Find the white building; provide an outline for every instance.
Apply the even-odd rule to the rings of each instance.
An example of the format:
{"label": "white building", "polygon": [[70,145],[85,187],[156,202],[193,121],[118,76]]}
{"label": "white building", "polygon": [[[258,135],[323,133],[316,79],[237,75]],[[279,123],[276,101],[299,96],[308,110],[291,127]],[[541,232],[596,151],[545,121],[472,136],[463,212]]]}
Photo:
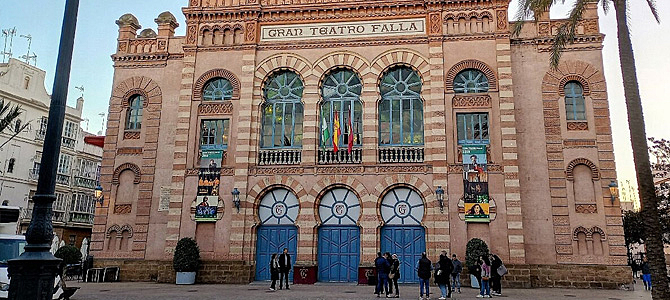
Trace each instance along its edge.
{"label": "white building", "polygon": [[[32,212],[32,197],[36,190],[44,138],[46,133],[49,106],[51,99],[45,88],[45,71],[15,59],[10,59],[8,63],[0,64],[0,99],[21,106],[22,112],[19,118],[0,135],[0,174],[0,205],[23,207],[19,231],[26,231]],[[84,137],[92,134],[84,132],[81,127],[84,98],[78,98],[75,108],[67,106],[58,169],[56,191],[57,199],[54,205],[54,229],[60,240],[79,246],[84,237],[90,237],[95,207],[94,190],[97,185],[97,177],[102,155],[102,148],[84,143]]]}

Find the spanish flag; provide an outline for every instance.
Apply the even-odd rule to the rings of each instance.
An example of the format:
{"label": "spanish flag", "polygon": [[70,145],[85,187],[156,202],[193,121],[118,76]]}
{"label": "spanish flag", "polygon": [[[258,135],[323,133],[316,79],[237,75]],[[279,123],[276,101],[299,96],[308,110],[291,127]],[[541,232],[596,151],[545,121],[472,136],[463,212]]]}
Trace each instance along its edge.
{"label": "spanish flag", "polygon": [[339,138],[341,134],[341,130],[340,127],[341,127],[339,119],[339,114],[336,110],[334,113],[333,132],[333,138],[332,136],[333,144],[333,150],[334,152],[338,152],[339,148],[338,147],[339,142]]}
{"label": "spanish flag", "polygon": [[348,153],[351,153],[353,149],[354,136],[353,132],[351,116],[350,112],[349,110],[348,127],[347,129],[348,133]]}

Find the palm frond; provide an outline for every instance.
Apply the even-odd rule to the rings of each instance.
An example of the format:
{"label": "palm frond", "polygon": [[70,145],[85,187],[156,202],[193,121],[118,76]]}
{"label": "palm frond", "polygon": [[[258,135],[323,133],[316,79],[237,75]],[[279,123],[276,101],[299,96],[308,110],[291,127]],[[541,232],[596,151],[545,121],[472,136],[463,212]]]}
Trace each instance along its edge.
{"label": "palm frond", "polygon": [[601,3],[603,10],[605,14],[608,14],[610,9],[610,0],[602,0]]}
{"label": "palm frond", "polygon": [[658,13],[655,0],[647,0],[648,5],[657,23],[660,23],[660,17]]}
{"label": "palm frond", "polygon": [[5,102],[4,99],[0,99],[0,132],[4,132],[5,129],[10,126],[17,117],[21,114],[21,110],[19,105],[12,106],[10,102]]}
{"label": "palm frond", "polygon": [[516,21],[513,27],[512,31],[512,35],[517,36],[519,35],[521,31],[525,21],[531,18],[531,17],[539,15],[549,10],[551,6],[559,0],[519,0],[519,8],[515,16]]}
{"label": "palm frond", "polygon": [[557,69],[561,57],[567,45],[574,42],[577,27],[582,19],[582,15],[586,9],[587,4],[596,2],[600,0],[576,0],[566,23],[563,24],[559,27],[558,32],[554,38],[554,42],[552,48],[550,61],[552,69]]}

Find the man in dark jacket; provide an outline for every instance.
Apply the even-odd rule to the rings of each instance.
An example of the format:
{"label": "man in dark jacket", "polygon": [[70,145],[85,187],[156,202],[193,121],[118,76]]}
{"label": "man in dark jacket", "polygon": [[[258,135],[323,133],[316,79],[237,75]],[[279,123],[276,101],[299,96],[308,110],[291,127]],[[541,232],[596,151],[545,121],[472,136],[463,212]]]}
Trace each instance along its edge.
{"label": "man in dark jacket", "polygon": [[380,298],[380,293],[384,292],[387,297],[389,293],[388,280],[388,275],[390,270],[390,266],[391,266],[389,262],[386,258],[382,257],[382,253],[378,251],[375,261],[375,265],[377,273],[377,279],[378,277],[377,285],[375,291],[375,295]]}
{"label": "man in dark jacket", "polygon": [[453,270],[453,264],[446,251],[442,251],[439,260],[438,266],[436,266],[435,277],[435,282],[441,290],[441,296],[438,300],[443,300],[447,298],[451,298],[451,291],[450,276]]}
{"label": "man in dark jacket", "polygon": [[643,264],[642,262],[641,268],[645,290],[651,290],[652,288],[651,275],[650,267],[648,263],[648,261],[646,255],[643,259]]}
{"label": "man in dark jacket", "polygon": [[279,284],[279,288],[281,291],[282,287],[282,282],[285,281],[286,289],[289,290],[289,275],[291,268],[291,258],[288,252],[288,248],[284,248],[282,253],[279,258],[280,275]]}
{"label": "man in dark jacket", "polygon": [[460,275],[463,271],[463,267],[462,263],[458,259],[456,254],[453,254],[452,257],[453,271],[452,269],[451,277],[452,281],[451,290],[453,293],[457,288],[459,295],[461,292]]}
{"label": "man in dark jacket", "polygon": [[429,281],[431,277],[432,266],[432,262],[427,258],[427,253],[423,252],[421,257],[418,262],[417,269],[420,285],[420,298],[423,298],[424,292],[424,287],[425,289],[426,300],[430,297],[429,285]]}

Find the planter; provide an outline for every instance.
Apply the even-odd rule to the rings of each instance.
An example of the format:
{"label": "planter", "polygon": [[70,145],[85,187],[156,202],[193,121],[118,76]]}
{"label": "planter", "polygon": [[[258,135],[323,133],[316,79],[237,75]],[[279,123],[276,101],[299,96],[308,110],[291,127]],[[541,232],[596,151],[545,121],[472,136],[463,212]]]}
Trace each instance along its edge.
{"label": "planter", "polygon": [[179,285],[191,285],[195,283],[196,276],[196,272],[176,272],[176,284]]}

